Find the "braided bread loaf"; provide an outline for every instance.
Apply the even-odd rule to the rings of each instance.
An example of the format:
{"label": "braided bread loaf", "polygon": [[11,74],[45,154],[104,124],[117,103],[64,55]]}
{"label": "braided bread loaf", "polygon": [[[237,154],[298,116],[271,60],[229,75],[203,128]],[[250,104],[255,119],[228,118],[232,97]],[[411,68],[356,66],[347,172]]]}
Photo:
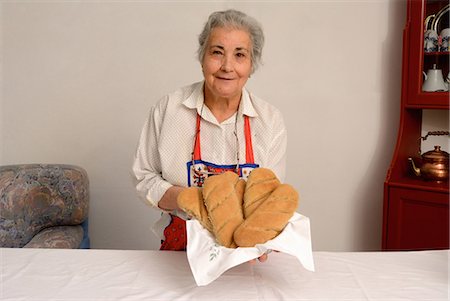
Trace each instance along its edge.
{"label": "braided bread loaf", "polygon": [[277,187],[281,184],[277,177],[270,169],[264,168],[255,168],[250,174],[248,178],[244,195],[243,207],[244,213],[245,218],[248,218],[269,196]]}
{"label": "braided bread loaf", "polygon": [[233,234],[236,228],[243,222],[242,203],[242,195],[244,191],[245,181],[239,179],[238,175],[229,171],[222,174],[209,177],[204,181],[203,196],[205,204],[212,226],[215,237],[218,243],[229,248],[235,248],[236,246],[233,239]]}
{"label": "braided bread loaf", "polygon": [[247,180],[239,179],[238,175],[232,172],[228,172],[210,177],[205,180],[203,188],[191,187],[182,191],[178,197],[178,204],[180,208],[198,220],[203,227],[207,229],[213,234],[220,245],[230,248],[243,247],[252,247],[274,238],[282,231],[297,208],[299,197],[297,191],[290,185],[281,183],[273,172],[266,168],[257,168],[252,171]]}
{"label": "braided bread loaf", "polygon": [[248,217],[245,220],[234,232],[234,240],[239,247],[252,247],[258,244],[264,243],[271,239],[275,238],[284,228],[294,213],[298,205],[298,194],[294,188],[288,184],[280,184],[260,206]]}
{"label": "braided bread loaf", "polygon": [[177,202],[179,207],[190,216],[193,217],[199,221],[201,225],[209,231],[212,232],[212,225],[209,219],[207,210],[204,203],[203,198],[202,188],[196,187],[190,187],[185,189],[178,195]]}

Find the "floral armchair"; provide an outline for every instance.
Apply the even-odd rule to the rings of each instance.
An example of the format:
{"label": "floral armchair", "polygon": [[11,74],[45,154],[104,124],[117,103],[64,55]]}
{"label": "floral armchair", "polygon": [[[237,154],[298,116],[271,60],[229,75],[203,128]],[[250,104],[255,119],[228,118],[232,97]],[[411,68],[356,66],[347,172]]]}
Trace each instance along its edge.
{"label": "floral armchair", "polygon": [[85,170],[77,166],[54,164],[28,164],[22,165],[0,166],[0,247],[51,248],[90,248],[88,230],[89,186],[88,176]]}

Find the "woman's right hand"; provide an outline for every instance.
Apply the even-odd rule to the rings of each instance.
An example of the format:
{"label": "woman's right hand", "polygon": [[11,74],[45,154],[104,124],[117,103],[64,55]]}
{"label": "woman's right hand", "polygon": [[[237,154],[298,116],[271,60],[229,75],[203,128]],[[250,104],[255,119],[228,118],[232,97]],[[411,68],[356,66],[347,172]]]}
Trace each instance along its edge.
{"label": "woman's right hand", "polygon": [[178,207],[177,199],[179,194],[182,190],[186,189],[185,187],[177,186],[173,186],[167,190],[161,199],[158,204],[158,207],[166,211],[180,210],[179,205]]}

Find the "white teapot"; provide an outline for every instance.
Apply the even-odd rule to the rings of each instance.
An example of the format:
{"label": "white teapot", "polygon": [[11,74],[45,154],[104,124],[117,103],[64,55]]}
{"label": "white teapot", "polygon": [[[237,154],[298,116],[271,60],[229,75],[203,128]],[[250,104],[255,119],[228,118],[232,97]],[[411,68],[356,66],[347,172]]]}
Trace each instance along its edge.
{"label": "white teapot", "polygon": [[448,91],[449,87],[448,82],[444,81],[442,70],[436,68],[436,64],[433,64],[433,69],[429,69],[427,73],[423,72],[425,79],[422,86],[422,91],[429,92]]}

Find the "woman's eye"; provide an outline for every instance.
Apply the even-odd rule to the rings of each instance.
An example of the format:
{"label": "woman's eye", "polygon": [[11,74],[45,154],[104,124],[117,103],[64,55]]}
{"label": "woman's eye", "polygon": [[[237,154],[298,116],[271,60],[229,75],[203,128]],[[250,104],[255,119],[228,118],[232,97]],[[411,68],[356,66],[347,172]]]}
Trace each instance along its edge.
{"label": "woman's eye", "polygon": [[214,55],[222,55],[222,52],[218,50],[215,50],[211,53]]}
{"label": "woman's eye", "polygon": [[239,58],[241,58],[245,57],[245,54],[244,53],[238,53],[235,55]]}

